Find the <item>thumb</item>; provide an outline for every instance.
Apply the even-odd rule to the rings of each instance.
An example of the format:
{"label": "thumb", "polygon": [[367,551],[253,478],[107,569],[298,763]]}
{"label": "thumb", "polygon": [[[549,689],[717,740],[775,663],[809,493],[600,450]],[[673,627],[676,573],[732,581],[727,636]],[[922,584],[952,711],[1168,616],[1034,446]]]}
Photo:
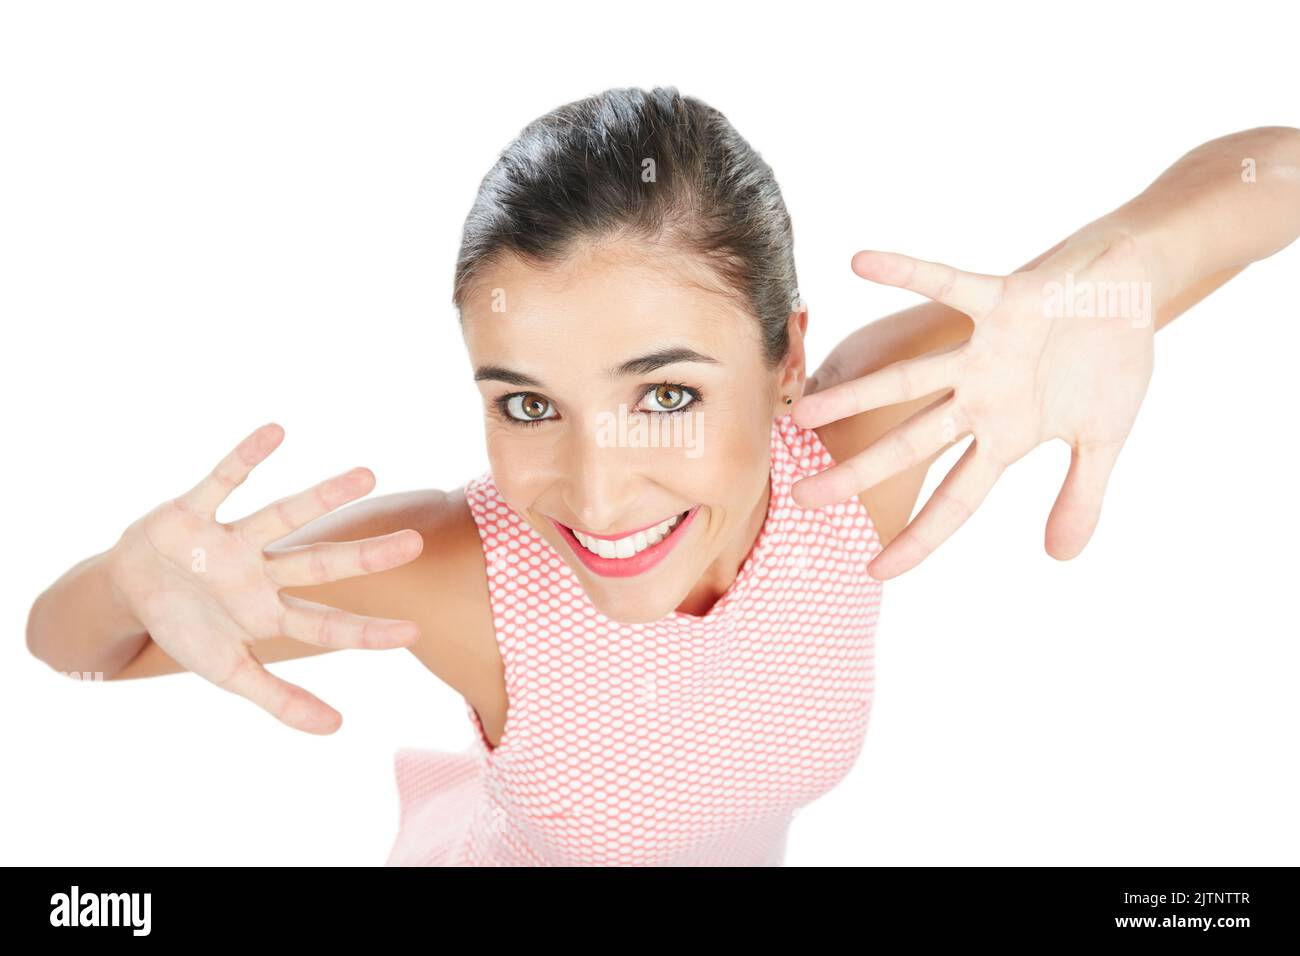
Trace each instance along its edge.
{"label": "thumb", "polygon": [[1045,534],[1045,547],[1049,555],[1059,560],[1073,559],[1084,549],[1096,527],[1109,477],[1123,444],[1122,440],[1112,442],[1079,444],[1073,447],[1070,467],[1048,519]]}

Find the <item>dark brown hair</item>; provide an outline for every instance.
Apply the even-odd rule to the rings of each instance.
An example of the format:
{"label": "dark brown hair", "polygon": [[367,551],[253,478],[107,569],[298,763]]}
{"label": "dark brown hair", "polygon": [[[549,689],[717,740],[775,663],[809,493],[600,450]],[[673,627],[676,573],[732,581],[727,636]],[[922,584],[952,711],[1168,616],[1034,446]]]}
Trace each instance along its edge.
{"label": "dark brown hair", "polygon": [[613,89],[560,107],[528,124],[506,148],[483,179],[465,223],[455,274],[453,304],[461,311],[478,272],[507,251],[535,264],[558,263],[581,241],[628,235],[703,257],[727,291],[739,297],[759,322],[765,359],[773,367],[788,350],[788,319],[798,295],[791,222],[771,168],[719,111],[668,86],[651,90]]}

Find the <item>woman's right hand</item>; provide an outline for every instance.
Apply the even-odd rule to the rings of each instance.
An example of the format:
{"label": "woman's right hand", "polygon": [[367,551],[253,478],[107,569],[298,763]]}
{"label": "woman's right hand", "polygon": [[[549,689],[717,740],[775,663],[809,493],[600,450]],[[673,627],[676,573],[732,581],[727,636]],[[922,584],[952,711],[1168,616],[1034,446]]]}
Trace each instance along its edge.
{"label": "woman's right hand", "polygon": [[254,643],[282,635],[320,647],[382,649],[411,646],[421,637],[415,622],[361,616],[281,593],[281,589],[319,584],[387,570],[414,560],[422,551],[423,539],[413,528],[356,541],[316,543],[265,553],[264,548],[306,524],[372,491],[375,476],[366,468],[353,469],[227,524],[215,520],[217,508],[282,441],[285,432],[276,424],[266,424],[247,437],[190,491],[161,505],[130,525],[109,553],[109,581],[152,639],[182,666],[225,689],[249,699],[292,728],[325,735],[339,728],[342,715],[309,692],[270,673],[253,654]]}

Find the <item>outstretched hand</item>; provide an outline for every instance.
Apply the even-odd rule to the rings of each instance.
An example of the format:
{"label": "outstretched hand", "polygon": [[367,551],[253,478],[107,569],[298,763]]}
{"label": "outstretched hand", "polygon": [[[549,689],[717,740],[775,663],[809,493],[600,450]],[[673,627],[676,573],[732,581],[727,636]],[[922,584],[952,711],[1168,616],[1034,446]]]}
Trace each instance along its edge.
{"label": "outstretched hand", "polygon": [[876,579],[893,578],[917,565],[960,527],[982,502],[1005,468],[1039,445],[1057,437],[1072,445],[1071,464],[1046,526],[1045,548],[1054,558],[1070,559],[1084,549],[1096,526],[1107,481],[1145,395],[1152,374],[1155,315],[1152,274],[1134,239],[1119,233],[1083,229],[1034,269],[1005,276],[976,274],[894,253],[860,251],[851,262],[855,273],[874,282],[909,289],[966,314],[974,324],[970,339],[954,348],[903,361],[801,398],[791,409],[796,424],[811,428],[879,407],[937,394],[939,398],[854,456],[794,485],[795,500],[803,507],[819,507],[842,501],[926,460],[970,434],[975,438],[917,515],[873,561],[869,570]]}
{"label": "outstretched hand", "polygon": [[405,564],[421,554],[423,539],[413,528],[356,541],[316,543],[267,552],[269,544],[373,490],[375,477],[367,468],[353,469],[224,525],[215,518],[216,509],[283,440],[284,431],[270,423],[252,432],[191,490],[155,508],[128,528],[110,554],[111,584],[158,645],[187,670],[253,702],[292,728],[316,734],[332,733],[342,722],[338,712],[308,691],[269,672],[252,652],[254,643],[284,635],[319,647],[382,649],[409,647],[419,639],[420,629],[415,622],[358,615],[282,593],[282,589],[321,584],[378,572]]}

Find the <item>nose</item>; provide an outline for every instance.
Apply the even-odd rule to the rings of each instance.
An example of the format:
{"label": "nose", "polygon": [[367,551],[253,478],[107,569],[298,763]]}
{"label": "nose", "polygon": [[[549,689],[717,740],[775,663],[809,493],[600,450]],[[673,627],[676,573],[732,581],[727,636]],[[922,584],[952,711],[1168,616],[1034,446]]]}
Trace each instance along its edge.
{"label": "nose", "polygon": [[629,455],[627,449],[599,442],[596,428],[572,430],[564,452],[566,459],[562,466],[566,473],[564,500],[575,520],[583,529],[597,534],[618,531],[631,515],[640,489],[635,455]]}

